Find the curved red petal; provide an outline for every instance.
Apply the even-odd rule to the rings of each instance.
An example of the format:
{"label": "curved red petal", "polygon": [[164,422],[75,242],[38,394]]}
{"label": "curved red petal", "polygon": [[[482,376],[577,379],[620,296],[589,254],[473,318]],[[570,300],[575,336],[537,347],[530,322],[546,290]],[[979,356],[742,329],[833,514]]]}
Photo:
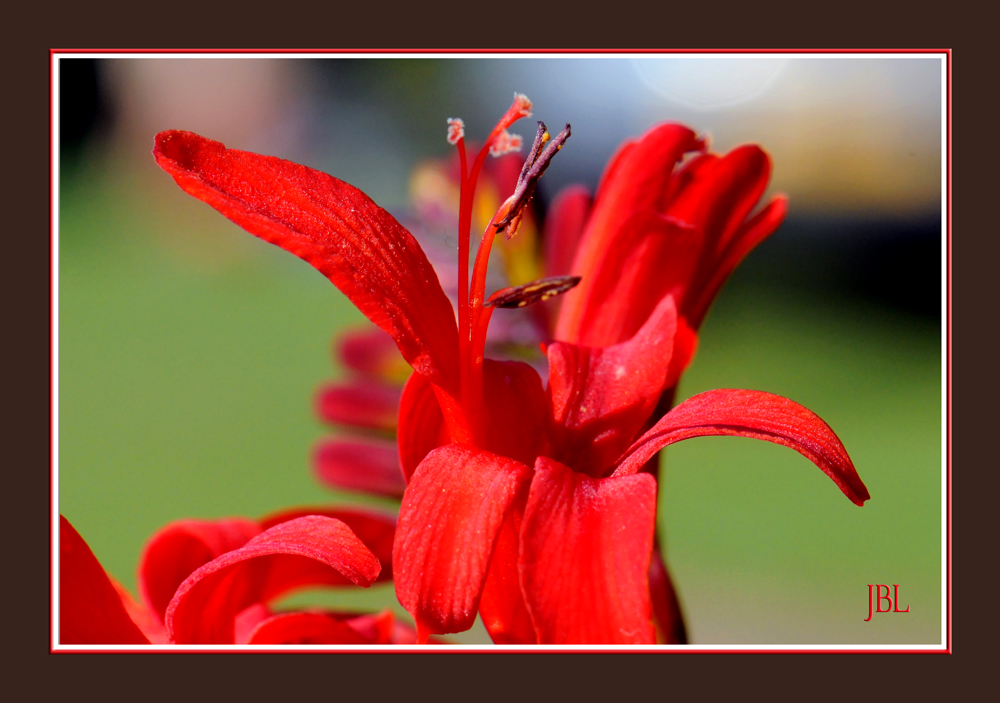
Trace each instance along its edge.
{"label": "curved red petal", "polygon": [[686,126],[674,123],[663,123],[652,128],[633,144],[619,152],[608,165],[608,174],[602,180],[584,238],[584,248],[577,257],[578,263],[593,255],[591,249],[604,250],[607,243],[598,240],[613,234],[615,221],[624,214],[645,209],[660,210],[676,165],[686,153],[703,149],[705,144]]}
{"label": "curved red petal", "polygon": [[677,328],[677,313],[672,296],[667,295],[659,303],[640,330],[629,341],[606,347],[587,347],[556,341],[547,347],[549,366],[549,393],[552,410],[554,440],[550,456],[578,471],[599,477],[634,440],[655,407],[666,382]]}
{"label": "curved red petal", "polygon": [[691,302],[691,318],[695,327],[699,326],[711,304],[725,281],[746,256],[751,251],[778,228],[785,218],[788,208],[788,199],[784,196],[778,196],[763,209],[742,225],[719,256],[717,261],[703,286],[697,293],[697,299]]}
{"label": "curved red petal", "polygon": [[395,443],[389,440],[367,439],[337,440],[322,440],[316,446],[313,453],[313,468],[318,479],[324,484],[332,488],[366,492],[396,498],[401,497],[406,485],[400,466],[398,450]]}
{"label": "curved red petal", "polygon": [[[698,344],[698,334],[685,317],[678,317],[673,349],[664,386],[665,391],[675,388],[681,376],[694,358]],[[662,404],[653,412],[653,417],[658,418],[671,406]],[[660,403],[665,402],[662,397]]]}
{"label": "curved red petal", "polygon": [[249,606],[266,602],[297,587],[312,585],[336,585],[350,583],[366,587],[376,579],[380,570],[379,562],[344,522],[323,516],[312,515],[277,524],[251,540],[243,547],[225,554],[198,569],[182,583],[168,607],[165,620],[173,642],[188,644],[224,644],[235,642],[235,616]]}
{"label": "curved red petal", "polygon": [[653,544],[656,504],[656,481],[648,473],[596,480],[544,457],[537,461],[523,521],[520,563],[522,589],[541,644],[655,644],[655,632],[649,586],[649,567]]}
{"label": "curved red petal", "polygon": [[188,519],[173,522],[156,532],[147,542],[140,558],[137,576],[139,594],[146,605],[162,624],[167,608],[177,589],[195,570],[219,556],[240,547],[261,532],[261,528],[253,521],[241,517],[211,521]]}
{"label": "curved red petal", "polygon": [[[622,148],[608,165],[572,267],[572,273],[583,277],[582,284],[565,295],[562,303],[561,318],[556,337],[561,340],[598,346],[593,340],[585,341],[578,336],[583,328],[579,319],[584,312],[576,308],[589,297],[589,283],[604,264],[604,258],[620,248],[619,241],[621,225],[633,213],[644,211],[662,212],[673,176],[674,167],[686,153],[700,150],[705,146],[688,127],[667,123],[652,128],[639,140]],[[609,343],[627,339],[634,330]]]}
{"label": "curved red petal", "polygon": [[442,633],[463,631],[471,627],[476,615],[484,582],[501,526],[509,509],[528,489],[532,469],[519,462],[469,446],[452,444],[434,450],[428,454],[414,473],[403,498],[393,558],[394,576],[397,598],[418,623],[418,631]]}
{"label": "curved red petal", "polygon": [[359,379],[346,383],[333,383],[322,386],[317,392],[315,406],[317,415],[329,424],[392,432],[396,429],[400,394],[400,387],[369,379]]}
{"label": "curved red petal", "polygon": [[720,435],[741,436],[764,440],[792,448],[810,460],[829,476],[851,501],[860,506],[870,497],[842,443],[830,427],[814,413],[801,405],[783,397],[759,391],[721,389],[698,394],[675,407],[632,445],[618,462],[613,475],[628,475],[636,472],[658,451],[668,445],[691,437]]}
{"label": "curved red petal", "polygon": [[380,582],[392,579],[392,551],[397,519],[395,515],[373,509],[359,508],[302,507],[281,511],[266,516],[260,520],[261,529],[266,530],[279,524],[303,517],[317,515],[335,519],[345,523],[355,535],[375,556],[382,566],[376,581]]}
{"label": "curved red petal", "polygon": [[277,614],[259,623],[249,635],[247,644],[368,644],[374,643],[348,624],[332,615],[321,612],[304,611],[298,612]]}
{"label": "curved red petal", "polygon": [[771,163],[767,154],[758,145],[743,145],[699,168],[687,184],[667,205],[663,213],[694,225],[699,231],[706,253],[704,264],[711,263],[727,246],[731,238],[761,199],[770,177]]}
{"label": "curved red petal", "polygon": [[549,418],[548,404],[541,379],[534,368],[523,362],[485,359],[483,367],[483,391],[486,416],[482,448],[501,456],[505,456],[530,466],[538,455],[544,453],[548,439],[547,433]]}
{"label": "curved red petal", "polygon": [[409,364],[454,395],[457,391],[457,327],[452,308],[428,260],[411,234],[360,190],[326,174],[288,161],[233,149],[190,132],[168,130],[157,135],[153,153],[158,164],[169,173],[183,190],[208,204],[244,229],[306,260],[326,276],[374,323],[391,335]]}
{"label": "curved red petal", "polygon": [[150,644],[149,640],[130,617],[119,593],[87,544],[64,516],[60,515],[59,608],[59,644]]}
{"label": "curved red petal", "polygon": [[545,276],[561,276],[570,274],[577,248],[585,227],[591,204],[591,197],[587,188],[581,185],[573,185],[565,188],[553,199],[547,214],[544,228]]}
{"label": "curved red petal", "polygon": [[595,195],[595,199],[602,199],[609,183],[614,184],[617,178],[617,174],[624,164],[628,163],[627,156],[635,149],[638,139],[625,139],[618,147],[609,159],[599,180]]}
{"label": "curved red petal", "polygon": [[430,451],[447,443],[445,420],[431,383],[423,375],[413,374],[404,387],[400,398],[398,420],[397,439],[400,466],[407,483],[419,464]]}
{"label": "curved red petal", "polygon": [[709,152],[703,152],[691,158],[675,171],[674,176],[671,180],[664,195],[662,211],[665,212],[669,211],[689,188],[694,187],[693,184],[700,184],[721,157],[717,154]]}
{"label": "curved red petal", "polygon": [[613,246],[602,254],[599,262],[592,267],[590,278],[585,277],[577,287],[565,295],[578,293],[572,306],[563,305],[556,326],[556,339],[596,347],[610,346],[630,339],[643,324],[665,294],[673,294],[678,301],[682,301],[697,266],[701,243],[695,231],[679,221],[646,209],[622,217]]}

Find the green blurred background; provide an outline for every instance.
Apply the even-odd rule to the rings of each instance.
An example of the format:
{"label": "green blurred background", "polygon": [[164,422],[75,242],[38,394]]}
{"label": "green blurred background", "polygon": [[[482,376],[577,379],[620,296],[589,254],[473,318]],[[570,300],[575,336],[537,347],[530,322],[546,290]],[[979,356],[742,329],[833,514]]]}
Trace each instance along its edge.
{"label": "green blurred background", "polygon": [[[150,157],[153,135],[164,128],[190,129],[235,147],[290,158],[354,183],[393,212],[406,209],[409,173],[423,158],[446,155],[445,117],[463,116],[469,136],[484,135],[518,89],[534,99],[536,117],[556,126],[571,121],[574,137],[540,183],[541,204],[572,181],[593,186],[618,142],[664,120],[679,120],[710,134],[717,152],[751,140],[763,145],[775,160],[772,191],[789,193],[792,212],[783,228],[749,257],[723,290],[703,328],[697,357],[681,383],[679,399],[713,388],[754,388],[787,396],[818,412],[842,438],[873,498],[858,509],[809,461],[784,447],[739,438],[701,438],[674,445],[665,452],[659,523],[693,643],[939,643],[941,639],[941,71],[937,59],[699,59],[345,59],[64,59],[60,61],[59,372],[59,509],[77,527],[109,572],[134,592],[137,559],[148,535],[172,520],[187,517],[258,516],[287,506],[363,502],[393,509],[392,503],[326,490],[313,480],[308,459],[313,443],[330,432],[311,413],[316,385],[342,375],[329,354],[334,334],[364,319],[340,293],[307,264],[248,235],[177,188]],[[287,601],[363,608],[398,607],[390,584],[363,591],[300,594]],[[896,584],[909,613],[867,616],[870,583]],[[489,641],[479,625],[454,641]]]}

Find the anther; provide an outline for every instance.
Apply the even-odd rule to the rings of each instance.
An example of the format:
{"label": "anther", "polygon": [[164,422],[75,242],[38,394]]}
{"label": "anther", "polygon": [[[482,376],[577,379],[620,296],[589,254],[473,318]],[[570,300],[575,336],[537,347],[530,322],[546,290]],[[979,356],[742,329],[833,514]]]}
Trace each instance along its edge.
{"label": "anther", "polygon": [[539,279],[517,287],[501,289],[493,294],[483,305],[485,307],[518,308],[546,300],[557,295],[567,292],[576,286],[581,280],[581,276],[558,276]]}
{"label": "anther", "polygon": [[543,122],[539,121],[537,132],[527,159],[522,168],[514,193],[505,204],[508,208],[506,214],[494,223],[495,230],[507,229],[507,239],[515,234],[524,208],[533,195],[538,182],[554,156],[571,134],[570,124],[554,138],[550,136]]}

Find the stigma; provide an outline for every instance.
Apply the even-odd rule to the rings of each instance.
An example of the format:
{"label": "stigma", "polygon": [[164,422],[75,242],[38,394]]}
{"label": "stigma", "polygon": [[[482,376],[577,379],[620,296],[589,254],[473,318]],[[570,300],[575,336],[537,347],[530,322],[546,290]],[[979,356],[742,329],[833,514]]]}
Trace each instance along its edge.
{"label": "stigma", "polygon": [[519,135],[510,133],[504,128],[494,139],[489,148],[489,152],[493,157],[498,157],[507,153],[512,152],[520,151],[523,144],[523,138]]}
{"label": "stigma", "polygon": [[464,129],[464,121],[460,118],[448,118],[447,121],[448,125],[447,140],[449,144],[456,145],[459,140],[463,139],[465,134]]}

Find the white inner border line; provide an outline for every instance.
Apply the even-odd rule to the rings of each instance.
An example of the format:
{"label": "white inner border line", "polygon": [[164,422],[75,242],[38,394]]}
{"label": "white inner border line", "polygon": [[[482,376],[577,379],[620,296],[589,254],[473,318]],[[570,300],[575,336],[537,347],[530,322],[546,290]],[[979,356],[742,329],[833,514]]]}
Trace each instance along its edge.
{"label": "white inner border line", "polygon": [[[51,462],[51,634],[52,651],[138,652],[223,651],[261,652],[266,651],[308,652],[325,651],[397,652],[460,651],[633,651],[637,652],[758,651],[946,651],[949,644],[949,471],[950,447],[948,434],[950,398],[949,297],[949,230],[951,205],[948,190],[951,165],[949,135],[949,55],[934,51],[904,52],[786,52],[780,51],[745,53],[716,50],[703,52],[663,51],[552,53],[534,53],[312,52],[95,52],[54,51],[50,54],[51,88],[51,192]],[[849,59],[938,59],[941,66],[941,391],[942,440],[941,499],[941,643],[930,645],[640,645],[441,645],[368,645],[362,648],[331,645],[268,647],[241,645],[165,646],[58,645],[59,545],[59,166],[60,60],[64,58],[119,59],[330,59],[342,58],[385,59],[421,58],[426,59],[662,59],[672,57],[688,59],[732,58],[765,60],[773,58],[818,59],[830,58]]]}

